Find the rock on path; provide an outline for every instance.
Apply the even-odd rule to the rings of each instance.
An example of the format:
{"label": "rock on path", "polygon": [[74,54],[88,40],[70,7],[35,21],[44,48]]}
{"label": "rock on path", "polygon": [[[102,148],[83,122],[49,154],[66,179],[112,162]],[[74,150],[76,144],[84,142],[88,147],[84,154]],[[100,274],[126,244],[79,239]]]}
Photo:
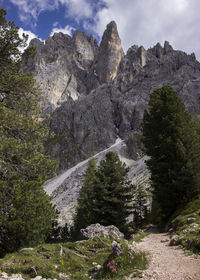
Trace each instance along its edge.
{"label": "rock on path", "polygon": [[142,242],[137,245],[138,249],[146,252],[149,256],[150,263],[148,269],[142,273],[142,277],[138,278],[128,277],[127,280],[131,280],[132,279],[137,280],[141,279],[148,280],[200,280],[200,257],[194,255],[190,256],[186,256],[183,250],[182,250],[177,247],[169,247],[169,238],[166,234],[154,233],[144,238]]}

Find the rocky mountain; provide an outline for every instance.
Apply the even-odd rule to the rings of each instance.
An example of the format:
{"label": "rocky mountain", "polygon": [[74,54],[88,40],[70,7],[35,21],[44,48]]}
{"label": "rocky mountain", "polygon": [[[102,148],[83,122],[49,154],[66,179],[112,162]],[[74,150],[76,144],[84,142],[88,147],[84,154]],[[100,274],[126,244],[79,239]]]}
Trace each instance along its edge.
{"label": "rocky mountain", "polygon": [[49,149],[53,157],[60,159],[60,171],[64,170],[113,144],[115,140],[118,136],[126,141],[128,148],[128,154],[136,160],[137,154],[133,145],[140,132],[140,128],[143,117],[143,113],[147,106],[150,93],[155,89],[160,87],[165,84],[171,85],[178,93],[182,98],[188,110],[192,113],[200,114],[200,64],[195,58],[194,54],[188,55],[183,52],[173,50],[169,43],[165,41],[164,48],[159,44],[152,48],[146,50],[142,47],[132,46],[121,60],[117,72],[116,77],[111,81],[101,84],[101,76],[97,75],[99,86],[90,91],[86,96],[82,94],[78,100],[69,100],[63,103],[52,113],[51,128],[55,134],[55,138],[49,141]]}
{"label": "rocky mountain", "polygon": [[[47,181],[44,187],[46,193],[53,196],[53,202],[57,208],[60,212],[59,219],[59,223],[62,225],[67,222],[69,225],[73,224],[73,218],[79,192],[83,184],[84,176],[90,157],[72,167],[61,174]],[[98,165],[102,159],[104,159],[107,152],[110,151],[117,153],[121,161],[125,163],[130,169],[128,175],[133,184],[137,186],[142,185],[146,188],[150,194],[149,173],[147,169],[145,164],[146,156],[141,157],[139,160],[135,161],[132,159],[126,157],[127,146],[123,139],[118,138],[113,145],[106,149],[100,152],[93,156],[97,164]]]}
{"label": "rocky mountain", "polygon": [[43,102],[45,107],[45,111],[51,112],[58,107],[64,102],[68,100],[76,100],[81,96],[85,96],[98,87],[101,83],[107,83],[113,80],[117,73],[120,62],[124,54],[121,46],[121,42],[117,30],[116,22],[111,22],[104,33],[100,46],[97,45],[97,41],[91,36],[87,36],[84,32],[78,30],[74,32],[73,37],[60,33],[56,33],[51,37],[47,38],[46,42],[42,42],[38,39],[33,39],[29,44],[37,48],[37,55],[33,58],[26,59],[24,69],[27,73],[31,71],[36,74],[36,78],[42,90],[44,98]]}
{"label": "rocky mountain", "polygon": [[37,55],[33,58],[28,58],[25,62],[24,71],[32,71],[36,74],[36,78],[42,89],[45,112],[51,112],[50,128],[54,135],[46,144],[47,151],[54,158],[59,159],[58,178],[64,178],[62,182],[54,180],[49,191],[49,182],[45,187],[47,191],[54,194],[54,202],[60,210],[74,205],[83,180],[83,176],[87,163],[87,159],[97,154],[97,161],[101,159],[103,151],[113,146],[117,138],[123,139],[123,149],[116,149],[119,155],[131,167],[129,175],[133,182],[143,179],[146,184],[148,177],[148,173],[145,164],[145,158],[141,151],[141,125],[144,111],[147,107],[149,96],[153,90],[167,84],[172,86],[183,100],[188,110],[193,114],[200,114],[200,64],[196,59],[194,54],[189,55],[181,51],[174,50],[169,42],[165,42],[163,47],[158,43],[153,47],[146,50],[143,46],[134,45],[124,54],[115,21],[107,25],[99,46],[93,38],[80,31],[75,31],[72,37],[59,33],[42,42],[37,39],[33,39],[30,44],[37,48]]}

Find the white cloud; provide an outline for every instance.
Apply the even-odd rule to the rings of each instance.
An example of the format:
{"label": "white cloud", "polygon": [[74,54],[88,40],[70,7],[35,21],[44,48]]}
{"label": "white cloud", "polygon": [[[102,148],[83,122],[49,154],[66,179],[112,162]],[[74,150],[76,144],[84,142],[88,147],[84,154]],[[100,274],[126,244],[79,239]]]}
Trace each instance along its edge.
{"label": "white cloud", "polygon": [[54,27],[52,31],[51,32],[50,36],[53,36],[54,33],[57,33],[62,32],[63,34],[67,34],[71,36],[72,35],[72,31],[75,30],[74,28],[68,25],[67,24],[64,28]]}
{"label": "white cloud", "polygon": [[[37,38],[41,40],[42,42],[42,39],[38,38],[37,35],[36,35],[30,31],[25,30],[21,28],[19,28],[18,32],[20,37],[22,38],[23,33],[26,35],[28,35],[27,46],[28,46],[31,40],[35,38]],[[26,47],[24,48],[20,48],[20,51],[23,52]]]}
{"label": "white cloud", "polygon": [[25,30],[21,28],[19,28],[18,32],[20,37],[22,38],[23,32],[25,35],[29,35],[28,36],[27,44],[29,44],[32,39],[37,38],[37,34],[36,36],[33,32]]}
{"label": "white cloud", "polygon": [[[110,0],[100,0],[96,1],[90,0],[9,0],[14,4],[18,6],[20,19],[25,22],[32,23],[33,26],[37,24],[37,19],[40,13],[45,10],[56,10],[61,4],[66,13],[66,17],[73,19],[92,32],[101,36],[106,26],[110,21],[115,20],[118,26],[119,33],[122,40],[122,44],[125,51],[133,44],[143,45],[146,49],[154,45],[159,41],[162,45],[165,40],[169,41],[175,49],[180,49],[190,53],[194,51],[200,57],[199,31],[200,21],[199,13],[200,7],[200,0]],[[73,29],[67,25],[61,30],[58,23],[51,32],[64,32],[70,35]],[[106,4],[102,9],[102,3]]]}
{"label": "white cloud", "polygon": [[76,20],[78,21],[85,18],[89,18],[93,16],[93,5],[87,0],[59,0],[60,3],[67,7],[66,11],[66,15],[72,17]]}
{"label": "white cloud", "polygon": [[54,27],[58,27],[59,26],[59,22],[57,21],[55,22],[54,22],[52,26]]}
{"label": "white cloud", "polygon": [[83,19],[85,18],[89,18],[93,16],[94,6],[89,0],[10,0],[12,3],[16,5],[19,9],[19,17],[22,22],[28,22],[29,24],[36,25],[39,14],[43,11],[50,11],[54,10],[58,8],[60,3],[64,7],[66,12],[66,16],[74,19],[78,22]]}
{"label": "white cloud", "polygon": [[199,33],[200,19],[199,17],[200,1],[198,0],[124,0],[104,0],[106,7],[98,11],[95,17],[95,24],[89,28],[101,36],[106,26],[111,20],[115,20],[118,26],[119,33],[122,40],[122,44],[125,51],[132,45],[135,44],[142,45],[147,48],[154,45],[158,42],[162,43],[167,39],[174,47],[174,48],[183,50],[189,53],[194,52],[198,55],[200,54]]}
{"label": "white cloud", "polygon": [[11,3],[16,5],[19,9],[19,17],[22,22],[28,22],[29,24],[36,25],[37,19],[39,15],[41,12],[46,10],[50,11],[54,10],[58,8],[59,0],[10,0]]}

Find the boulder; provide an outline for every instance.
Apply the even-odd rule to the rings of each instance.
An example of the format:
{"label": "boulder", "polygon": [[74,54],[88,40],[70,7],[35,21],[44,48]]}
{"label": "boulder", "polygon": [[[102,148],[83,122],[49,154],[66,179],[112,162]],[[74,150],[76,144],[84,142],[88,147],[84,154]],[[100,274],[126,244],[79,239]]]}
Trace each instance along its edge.
{"label": "boulder", "polygon": [[122,245],[119,243],[115,241],[113,241],[112,244],[112,255],[117,256],[119,256],[123,254],[123,252]]}
{"label": "boulder", "polygon": [[198,231],[192,228],[187,228],[181,231],[183,232],[181,233],[185,234],[190,233],[194,233]]}
{"label": "boulder", "polygon": [[99,237],[100,236],[106,237],[112,239],[116,238],[119,239],[124,238],[124,234],[120,232],[118,228],[112,225],[108,226],[103,226],[97,223],[98,224],[93,224],[84,229],[81,229],[81,233],[83,238],[86,239],[91,239],[97,236]]}
{"label": "boulder", "polygon": [[21,274],[13,274],[10,276],[8,276],[8,274],[4,272],[0,272],[0,280],[24,280]]}
{"label": "boulder", "polygon": [[179,236],[177,235],[173,235],[170,240],[169,245],[170,246],[174,246],[179,245],[181,241],[180,240]]}
{"label": "boulder", "polygon": [[193,217],[188,217],[187,220],[188,223],[191,223],[195,221],[197,219]]}
{"label": "boulder", "polygon": [[59,279],[64,280],[70,280],[70,277],[64,273],[59,273]]}

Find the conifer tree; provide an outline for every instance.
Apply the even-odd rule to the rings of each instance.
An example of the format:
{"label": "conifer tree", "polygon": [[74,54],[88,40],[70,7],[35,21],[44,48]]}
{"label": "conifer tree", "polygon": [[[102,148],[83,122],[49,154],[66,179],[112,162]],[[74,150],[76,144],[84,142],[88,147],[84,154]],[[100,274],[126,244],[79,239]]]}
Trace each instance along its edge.
{"label": "conifer tree", "polygon": [[148,196],[147,192],[141,183],[135,190],[133,203],[134,215],[134,221],[137,226],[142,226],[142,224],[145,220],[147,218],[148,210],[147,208],[148,204]]}
{"label": "conifer tree", "polygon": [[122,231],[125,229],[126,219],[132,211],[131,200],[132,202],[132,186],[128,178],[128,173],[129,169],[122,163],[117,155],[113,152],[108,152],[104,160],[101,161],[97,170],[94,161],[91,160],[86,173],[85,182],[80,194],[78,201],[77,215],[75,218],[75,230],[78,230],[87,226],[93,223],[99,223],[103,225],[115,225]]}
{"label": "conifer tree", "polygon": [[15,250],[22,246],[30,246],[42,242],[50,229],[55,212],[54,207],[50,204],[50,199],[45,193],[42,186],[45,180],[54,173],[57,164],[42,152],[44,151],[43,143],[48,134],[48,130],[40,118],[40,106],[38,101],[40,97],[40,93],[32,74],[26,74],[21,71],[21,54],[18,48],[26,45],[26,35],[21,39],[18,34],[18,29],[13,22],[7,22],[5,17],[7,12],[3,9],[0,9],[0,113],[0,255]]}
{"label": "conifer tree", "polygon": [[128,178],[128,174],[129,168],[127,168],[125,164],[121,162],[118,156],[113,152],[107,152],[105,160],[101,160],[96,176],[98,180],[95,186],[94,192],[95,194],[94,207],[93,211],[95,217],[98,222],[104,225],[114,225],[123,231],[126,223],[126,219],[129,215],[131,213],[132,207],[130,203],[132,199],[132,195],[131,190],[132,190],[132,186]]}
{"label": "conifer tree", "polygon": [[150,96],[149,111],[145,111],[143,123],[143,141],[146,154],[151,158],[146,162],[151,173],[151,182],[154,192],[153,198],[157,205],[159,204],[162,215],[162,219],[166,220],[180,207],[189,201],[199,192],[200,180],[200,149],[197,134],[191,116],[186,110],[183,102],[172,88],[168,86],[163,86],[162,88],[155,90]]}

